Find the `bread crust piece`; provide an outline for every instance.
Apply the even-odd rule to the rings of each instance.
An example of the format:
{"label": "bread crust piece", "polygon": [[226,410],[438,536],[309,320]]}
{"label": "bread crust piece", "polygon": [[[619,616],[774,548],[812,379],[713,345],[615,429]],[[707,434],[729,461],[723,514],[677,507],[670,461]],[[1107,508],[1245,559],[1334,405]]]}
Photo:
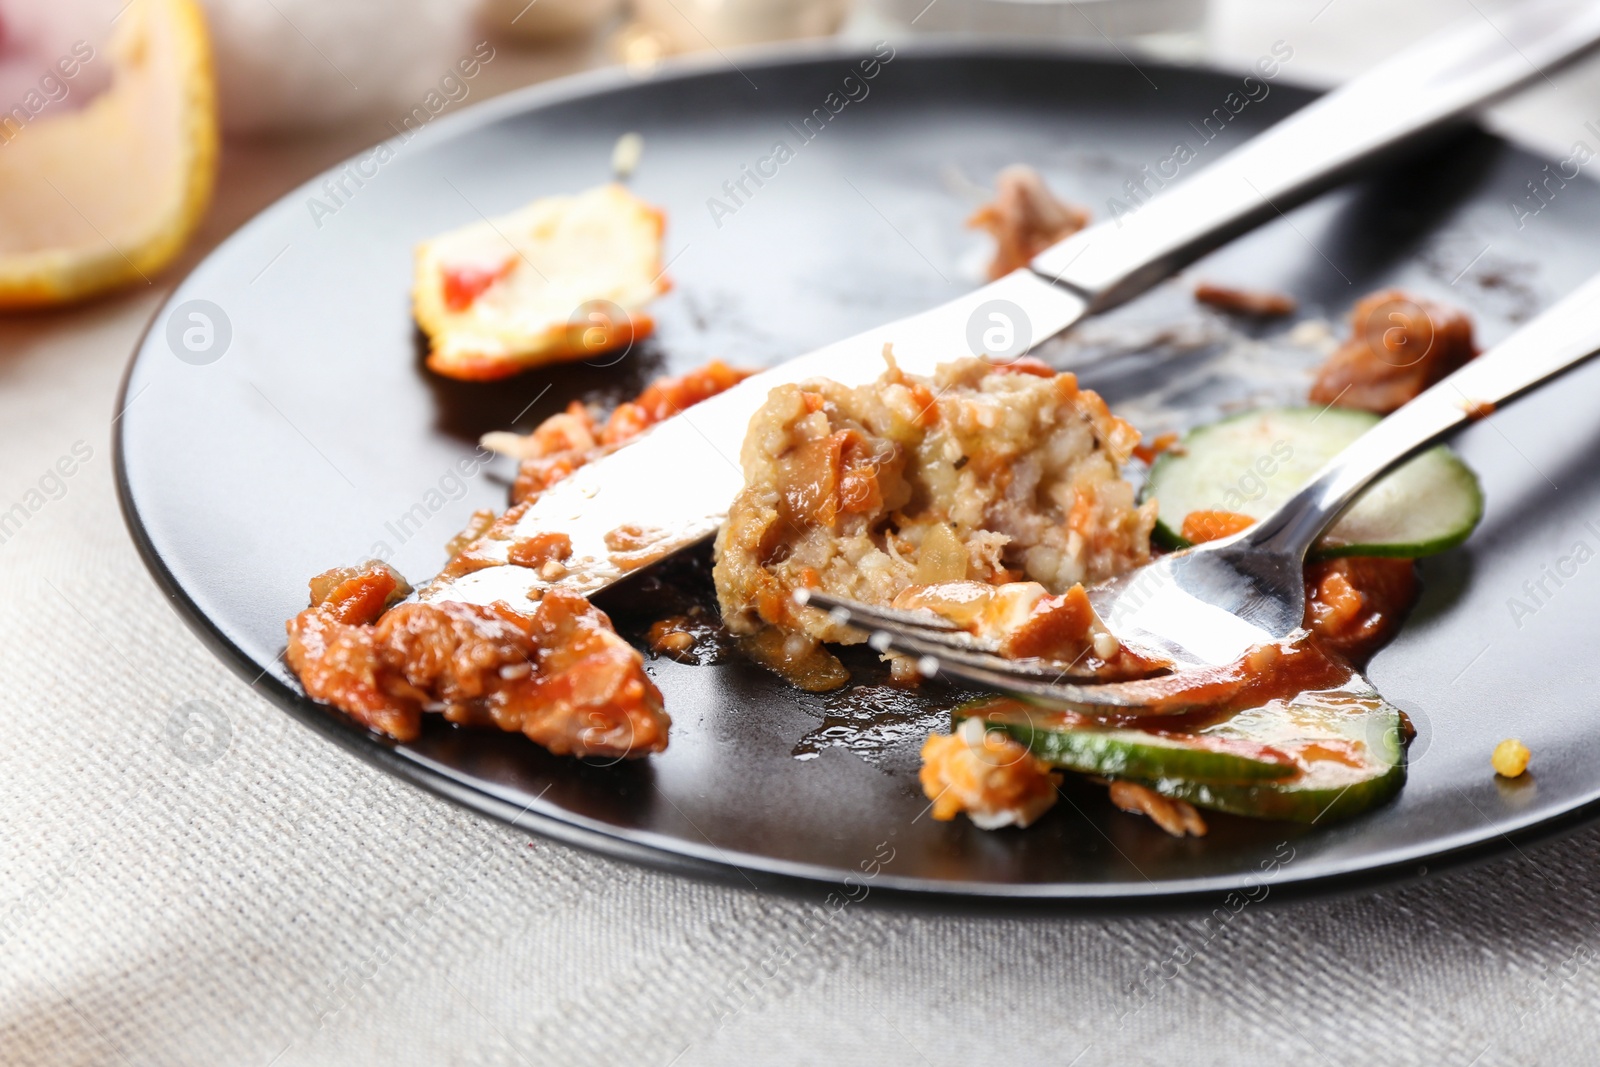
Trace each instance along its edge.
{"label": "bread crust piece", "polygon": [[1156,504],[1135,505],[1133,488],[1119,473],[1140,436],[1070,374],[1056,374],[1035,360],[1003,367],[969,358],[944,365],[930,379],[904,374],[893,364],[876,382],[856,389],[821,380],[777,387],[753,419],[741,455],[746,481],[717,540],[714,576],[725,623],[736,633],[754,633],[766,625],[804,634],[817,641],[857,643],[866,636],[792,600],[802,586],[886,607],[908,587],[965,580],[996,584],[1027,578],[1058,594],[1147,563]]}
{"label": "bread crust piece", "polygon": [[654,329],[643,307],[670,288],[661,260],[665,214],[614,183],[571,196],[545,197],[500,218],[482,220],[423,242],[416,249],[412,307],[418,325],[431,340],[428,368],[444,376],[469,380],[497,379],[552,362],[587,358],[640,340]]}

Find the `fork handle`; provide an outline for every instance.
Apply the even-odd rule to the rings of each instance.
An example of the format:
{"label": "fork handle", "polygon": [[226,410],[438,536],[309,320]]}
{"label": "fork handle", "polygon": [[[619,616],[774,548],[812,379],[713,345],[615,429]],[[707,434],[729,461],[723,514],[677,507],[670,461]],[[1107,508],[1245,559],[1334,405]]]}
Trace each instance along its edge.
{"label": "fork handle", "polygon": [[1334,457],[1291,499],[1240,537],[1247,543],[1300,557],[1373,481],[1455,430],[1600,353],[1600,276],[1596,276],[1503,342],[1438,382],[1377,424]]}
{"label": "fork handle", "polygon": [[[1143,190],[1154,197],[1131,213],[1091,227],[1042,252],[1030,265],[1036,272],[1079,292],[1095,312],[1132,298],[1207,252],[1313,196],[1421,134],[1452,123],[1474,109],[1542,75],[1600,43],[1600,4],[1589,0],[1535,0],[1489,16],[1479,15],[1420,42],[1297,112],[1199,172],[1155,194],[1162,178],[1146,176]],[[1231,113],[1224,100],[1218,100],[1223,119]],[[1225,129],[1221,118],[1204,120]]]}

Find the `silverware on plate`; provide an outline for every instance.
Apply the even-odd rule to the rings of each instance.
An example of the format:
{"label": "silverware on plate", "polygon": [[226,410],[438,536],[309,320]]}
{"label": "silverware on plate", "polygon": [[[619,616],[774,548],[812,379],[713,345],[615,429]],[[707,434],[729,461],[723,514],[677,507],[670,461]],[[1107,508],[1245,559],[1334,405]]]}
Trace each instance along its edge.
{"label": "silverware on plate", "polygon": [[1010,660],[997,656],[931,613],[887,611],[813,591],[797,590],[796,600],[833,612],[838,621],[872,631],[874,647],[919,657],[922,670],[1018,694],[1086,708],[1124,709],[1139,706],[1179,686],[1184,669],[1230,665],[1254,648],[1292,637],[1300,631],[1306,608],[1303,571],[1307,551],[1375,480],[1471,421],[1600,354],[1600,279],[1598,275],[1494,348],[1430,387],[1347,446],[1275,511],[1241,533],[1176,552],[1087,591],[1098,616],[1124,645],[1173,663],[1175,674],[1155,679],[1099,685],[1061,684],[1060,664]]}
{"label": "silverware on plate", "polygon": [[[1089,316],[1127,301],[1202,255],[1490,101],[1542,75],[1600,43],[1600,4],[1591,0],[1537,0],[1432,36],[1296,113],[1192,177],[1165,188],[1132,214],[1090,227],[1040,254],[1032,263],[955,301],[838,342],[777,366],[658,424],[628,444],[540,493],[519,520],[513,539],[559,531],[572,540],[565,576],[550,582],[521,567],[486,567],[449,584],[449,599],[525,605],[553,585],[588,594],[617,582],[645,559],[656,560],[715,533],[743,482],[738,456],[749,420],[774,386],[821,376],[854,386],[879,375],[886,344],[907,372],[928,374],[940,363],[967,354],[969,331],[980,338],[992,324],[1010,332],[1014,357]],[[620,531],[628,544],[625,554],[612,549]]]}

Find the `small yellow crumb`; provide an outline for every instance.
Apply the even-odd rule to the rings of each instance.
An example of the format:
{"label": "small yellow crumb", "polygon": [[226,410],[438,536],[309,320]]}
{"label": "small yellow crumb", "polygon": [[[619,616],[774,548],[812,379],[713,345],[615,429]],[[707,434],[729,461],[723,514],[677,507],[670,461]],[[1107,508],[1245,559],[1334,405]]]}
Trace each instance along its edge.
{"label": "small yellow crumb", "polygon": [[1496,774],[1509,778],[1520,777],[1526,770],[1531,754],[1530,750],[1518,739],[1512,738],[1501,741],[1494,749],[1491,760]]}

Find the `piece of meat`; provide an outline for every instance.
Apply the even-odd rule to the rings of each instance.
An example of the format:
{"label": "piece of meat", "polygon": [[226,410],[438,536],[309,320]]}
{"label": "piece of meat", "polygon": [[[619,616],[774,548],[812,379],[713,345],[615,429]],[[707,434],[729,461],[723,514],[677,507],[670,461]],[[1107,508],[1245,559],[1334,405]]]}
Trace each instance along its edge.
{"label": "piece of meat", "polygon": [[1309,396],[1312,402],[1370,411],[1381,414],[1392,412],[1476,356],[1472,323],[1464,311],[1443,304],[1414,298],[1399,290],[1383,290],[1364,297],[1351,312],[1351,334],[1318,371]]}
{"label": "piece of meat", "polygon": [[[512,507],[498,518],[488,511],[475,512],[468,526],[449,543],[450,560],[426,590],[425,602],[388,607],[410,592],[398,575],[380,563],[331,571],[312,580],[312,606],[288,623],[288,660],[312,698],[337,706],[368,726],[405,742],[420,735],[422,711],[438,711],[452,722],[490,725],[521,732],[558,755],[630,757],[665,749],[670,721],[639,654],[614,632],[606,615],[575,594],[551,591],[529,615],[498,602],[488,606],[458,602],[449,597],[449,583],[490,566],[524,567],[551,581],[564,573],[572,542],[559,531],[516,538],[517,522],[537,492],[665,418],[733,386],[750,374],[715,361],[680,376],[659,379],[604,420],[580,403],[547,419],[529,435],[492,434],[483,445],[522,459]],[[502,558],[492,550],[496,541],[511,541]]]}
{"label": "piece of meat", "polygon": [[662,696],[644,670],[642,656],[615,633],[606,615],[582,597],[558,589],[546,593],[532,619],[531,632],[538,649],[536,668],[524,681],[510,712],[520,703],[520,721],[515,728],[557,755],[633,757],[666,750],[670,720],[663,708]]}
{"label": "piece of meat", "polygon": [[1027,165],[1017,164],[1003,169],[996,177],[996,191],[993,199],[976,210],[968,220],[968,226],[987,230],[996,239],[996,250],[988,269],[989,279],[996,279],[1027,265],[1037,255],[1052,245],[1083,229],[1091,221],[1088,209],[1056,198],[1037,171]]}
{"label": "piece of meat", "polygon": [[421,701],[392,694],[382,678],[382,666],[372,635],[372,627],[395,596],[405,596],[403,583],[394,571],[375,562],[363,568],[343,568],[326,572],[310,581],[312,606],[288,622],[287,661],[312,699],[336,705],[366,726],[401,740],[414,739],[420,731]]}
{"label": "piece of meat", "polygon": [[1262,318],[1279,317],[1291,314],[1297,309],[1297,303],[1293,297],[1283,293],[1272,291],[1235,288],[1202,281],[1195,286],[1194,297],[1199,302],[1233,314]]}
{"label": "piece of meat", "polygon": [[288,623],[288,661],[312,698],[334,705],[371,728],[405,742],[420,736],[422,711],[440,711],[448,721],[519,731],[556,754],[586,757],[634,757],[666,748],[669,723],[659,692],[645,673],[641,656],[615,633],[606,616],[582,597],[561,591],[549,591],[530,616],[500,604],[485,606],[454,602],[404,603],[385,609],[402,587],[394,572],[378,562],[331,572],[312,581],[313,603]]}

